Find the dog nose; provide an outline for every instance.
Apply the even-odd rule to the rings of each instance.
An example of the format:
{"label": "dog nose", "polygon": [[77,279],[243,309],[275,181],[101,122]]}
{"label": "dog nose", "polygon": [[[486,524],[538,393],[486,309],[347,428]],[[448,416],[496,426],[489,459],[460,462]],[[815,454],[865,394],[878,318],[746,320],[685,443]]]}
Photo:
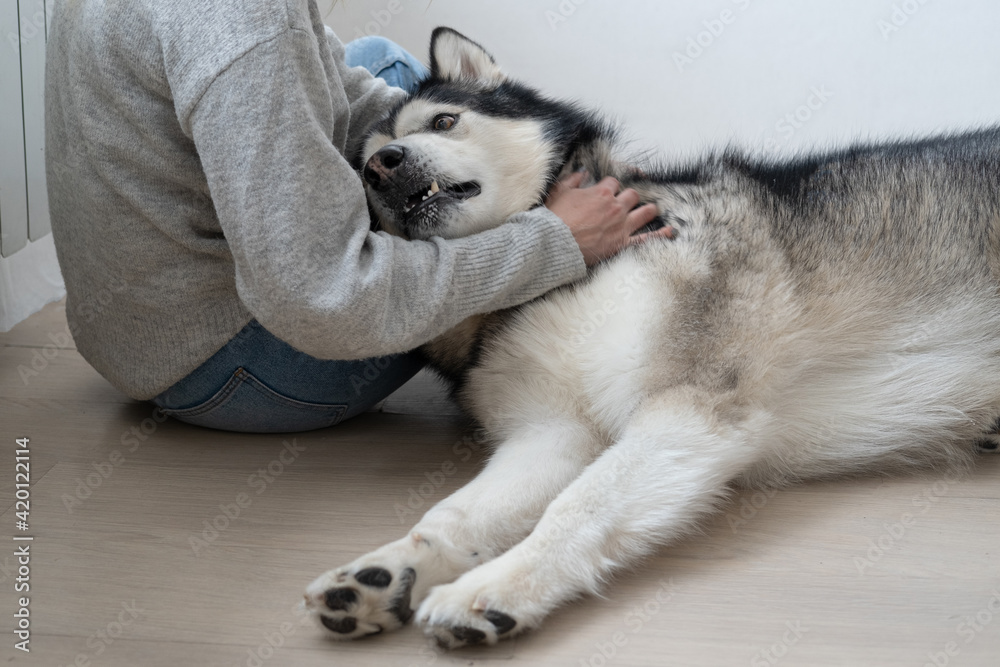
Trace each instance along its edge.
{"label": "dog nose", "polygon": [[403,163],[406,157],[406,152],[403,147],[391,144],[382,148],[370,157],[363,171],[364,178],[370,186],[376,190],[381,189],[392,172]]}

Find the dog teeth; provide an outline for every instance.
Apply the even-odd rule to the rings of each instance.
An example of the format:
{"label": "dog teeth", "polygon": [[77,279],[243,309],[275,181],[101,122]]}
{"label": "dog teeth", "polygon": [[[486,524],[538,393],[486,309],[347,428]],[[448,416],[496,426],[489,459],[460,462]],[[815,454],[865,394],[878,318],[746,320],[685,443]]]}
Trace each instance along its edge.
{"label": "dog teeth", "polygon": [[431,182],[432,183],[427,193],[423,196],[422,201],[426,201],[429,198],[438,193],[440,189],[436,180]]}
{"label": "dog teeth", "polygon": [[[441,191],[440,187],[436,180],[433,180],[426,194],[422,196],[421,203],[429,199]],[[408,213],[415,208],[416,204],[408,203],[404,205],[404,213]]]}

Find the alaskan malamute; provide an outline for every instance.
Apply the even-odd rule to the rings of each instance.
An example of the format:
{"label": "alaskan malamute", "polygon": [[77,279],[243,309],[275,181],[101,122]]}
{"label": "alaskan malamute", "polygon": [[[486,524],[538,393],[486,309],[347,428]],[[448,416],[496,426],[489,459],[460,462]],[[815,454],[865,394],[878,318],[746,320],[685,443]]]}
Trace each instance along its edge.
{"label": "alaskan malamute", "polygon": [[449,29],[437,29],[431,40],[432,77],[375,129],[363,149],[370,200],[384,230],[415,239],[465,236],[540,204],[557,178],[584,167],[595,180],[611,174],[659,207],[662,221],[677,229],[676,240],[659,239],[631,248],[591,270],[587,279],[517,308],[471,318],[424,348],[436,369],[454,383],[457,399],[496,441],[496,451],[478,478],[428,511],[407,536],[316,579],[307,589],[307,606],[336,638],[355,638],[399,628],[412,617],[444,647],[493,642],[535,627],[559,604],[600,587],[613,572],[687,533],[718,506],[734,485],[774,487],[832,475],[969,467],[979,445],[995,449],[1000,405],[1000,130],[919,141],[859,147],[782,163],[754,160],[730,151],[680,168],[636,168],[615,153],[615,133],[601,118],[509,80],[480,46]]}

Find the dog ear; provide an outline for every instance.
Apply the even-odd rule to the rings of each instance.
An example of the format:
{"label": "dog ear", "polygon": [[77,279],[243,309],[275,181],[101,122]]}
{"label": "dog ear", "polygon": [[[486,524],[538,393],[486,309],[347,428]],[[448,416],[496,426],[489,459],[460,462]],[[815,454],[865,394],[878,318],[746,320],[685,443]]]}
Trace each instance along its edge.
{"label": "dog ear", "polygon": [[502,82],[506,77],[496,64],[492,56],[480,45],[454,30],[446,27],[438,27],[432,32],[430,51],[431,77],[448,81],[469,81],[488,86],[494,86]]}

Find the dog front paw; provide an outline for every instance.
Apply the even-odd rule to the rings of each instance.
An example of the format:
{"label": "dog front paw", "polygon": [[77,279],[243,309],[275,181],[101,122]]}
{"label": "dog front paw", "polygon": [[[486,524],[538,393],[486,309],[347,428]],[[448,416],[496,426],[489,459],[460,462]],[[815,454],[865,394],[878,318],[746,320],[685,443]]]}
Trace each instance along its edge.
{"label": "dog front paw", "polygon": [[425,545],[427,541],[415,535],[387,544],[343,567],[328,571],[312,582],[307,588],[305,596],[307,609],[335,639],[353,639],[399,629],[412,618],[414,608],[421,594],[417,578],[428,571],[428,561],[433,561],[437,555]]}
{"label": "dog front paw", "polygon": [[411,598],[417,575],[412,567],[396,566],[393,570],[376,565],[353,565],[328,572],[318,578],[306,589],[306,606],[335,639],[355,639],[401,628],[412,618]]}
{"label": "dog front paw", "polygon": [[515,617],[489,604],[487,595],[473,593],[460,585],[461,579],[454,584],[436,587],[421,606],[418,615],[418,621],[427,636],[433,638],[441,648],[452,649],[467,645],[482,644],[494,644],[500,639],[512,637],[525,629],[525,625],[518,622]]}
{"label": "dog front paw", "polygon": [[354,639],[400,628],[412,618],[413,610],[432,586],[451,581],[481,561],[478,552],[462,557],[465,552],[450,545],[447,540],[437,535],[426,536],[415,531],[407,537],[388,544],[346,566],[326,572],[308,586],[305,597],[307,610],[337,639]]}

